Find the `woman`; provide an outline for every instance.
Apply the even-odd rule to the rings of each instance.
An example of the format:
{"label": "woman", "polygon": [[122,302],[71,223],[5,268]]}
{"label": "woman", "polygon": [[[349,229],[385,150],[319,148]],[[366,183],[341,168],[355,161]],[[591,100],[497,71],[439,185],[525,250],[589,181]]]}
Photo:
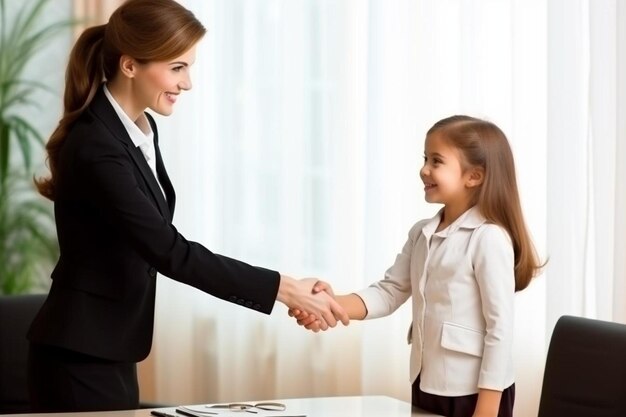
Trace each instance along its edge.
{"label": "woman", "polygon": [[269,314],[276,300],[312,313],[321,318],[321,327],[335,326],[337,319],[349,323],[345,311],[327,294],[312,295],[314,279],[296,280],[273,271],[214,254],[198,243],[186,240],[172,224],[175,202],[175,194],[159,151],[156,125],[146,108],[163,115],[170,115],[181,92],[191,88],[189,69],[195,60],[196,44],[207,32],[193,14],[173,0],[129,0],[115,11],[107,24],[86,29],[73,48],[67,68],[63,116],[46,146],[51,177],[35,181],[41,194],[54,201],[60,258],[53,272],[50,294],[30,328],[29,383],[33,408],[37,412],[129,409],[138,407],[136,364],[148,355],[152,341],[156,279],[157,272],[225,300]]}

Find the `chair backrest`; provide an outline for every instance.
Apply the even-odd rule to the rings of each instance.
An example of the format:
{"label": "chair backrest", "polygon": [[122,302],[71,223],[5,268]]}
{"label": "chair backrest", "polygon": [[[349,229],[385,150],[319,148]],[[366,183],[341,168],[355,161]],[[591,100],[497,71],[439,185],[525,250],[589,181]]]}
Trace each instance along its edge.
{"label": "chair backrest", "polygon": [[552,335],[547,356],[538,417],[626,417],[626,325],[622,324],[571,316],[563,316],[558,320]]}
{"label": "chair backrest", "polygon": [[0,296],[0,414],[29,412],[29,406],[27,384],[27,366],[28,344],[26,333],[32,321],[46,298],[45,294],[22,295]]}

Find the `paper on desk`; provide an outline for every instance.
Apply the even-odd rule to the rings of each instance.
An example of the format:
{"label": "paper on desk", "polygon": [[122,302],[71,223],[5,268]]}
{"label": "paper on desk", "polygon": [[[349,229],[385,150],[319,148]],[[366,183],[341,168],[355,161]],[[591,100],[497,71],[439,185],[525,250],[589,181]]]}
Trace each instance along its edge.
{"label": "paper on desk", "polygon": [[195,405],[191,406],[183,406],[179,408],[194,414],[198,417],[307,417],[305,413],[301,413],[296,410],[286,410],[282,411],[257,409],[255,408],[247,410],[240,410],[234,411],[226,409],[212,408],[199,405]]}

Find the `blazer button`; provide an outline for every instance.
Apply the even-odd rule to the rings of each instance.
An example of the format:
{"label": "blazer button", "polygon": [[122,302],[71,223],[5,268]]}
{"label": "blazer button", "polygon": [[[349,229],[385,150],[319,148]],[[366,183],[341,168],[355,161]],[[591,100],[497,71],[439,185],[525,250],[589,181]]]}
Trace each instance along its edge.
{"label": "blazer button", "polygon": [[247,308],[251,308],[253,306],[253,302],[251,301],[247,301],[245,304],[245,305]]}
{"label": "blazer button", "polygon": [[237,304],[242,305],[244,305],[245,301],[245,300],[240,298],[240,299],[237,300]]}
{"label": "blazer button", "polygon": [[257,303],[258,304],[254,304],[252,308],[256,310],[260,310],[261,309],[261,305]]}
{"label": "blazer button", "polygon": [[150,267],[148,271],[149,275],[154,278],[155,276],[156,278],[157,272],[157,271],[155,267]]}
{"label": "blazer button", "polygon": [[231,302],[235,303],[237,302],[237,298],[234,294],[233,296],[230,296],[228,300]]}

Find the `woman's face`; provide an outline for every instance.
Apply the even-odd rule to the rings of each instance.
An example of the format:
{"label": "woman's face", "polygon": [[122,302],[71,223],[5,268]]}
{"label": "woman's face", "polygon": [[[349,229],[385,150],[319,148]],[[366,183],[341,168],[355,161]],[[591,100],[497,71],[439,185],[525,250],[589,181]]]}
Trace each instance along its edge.
{"label": "woman's face", "polygon": [[182,55],[171,60],[162,62],[151,62],[144,64],[138,64],[135,76],[134,90],[134,95],[137,99],[137,104],[144,109],[149,108],[159,114],[166,116],[170,115],[173,111],[173,107],[182,91],[191,89],[190,67],[195,62],[196,52],[196,46],[195,45]]}

